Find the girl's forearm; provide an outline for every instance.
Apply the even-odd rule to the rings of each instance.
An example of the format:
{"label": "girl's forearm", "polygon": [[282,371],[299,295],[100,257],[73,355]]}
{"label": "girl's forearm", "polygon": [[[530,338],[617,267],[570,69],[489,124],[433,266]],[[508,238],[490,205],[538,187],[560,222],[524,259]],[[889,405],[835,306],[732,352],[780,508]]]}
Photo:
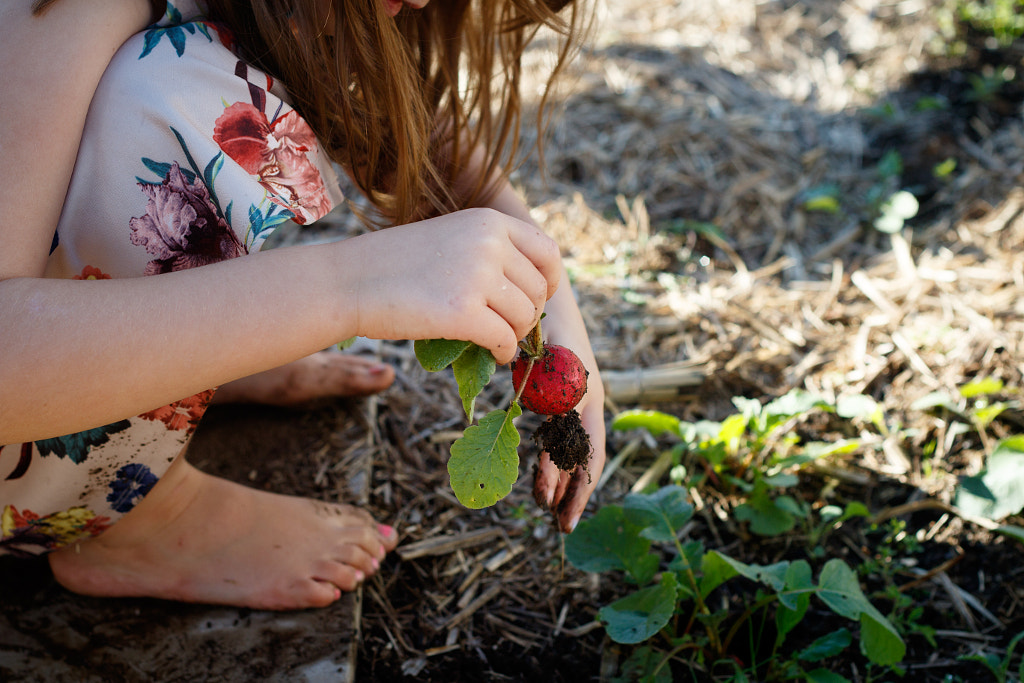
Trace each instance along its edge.
{"label": "girl's forearm", "polygon": [[140,278],[87,281],[21,278],[0,281],[0,445],[76,432],[144,412],[226,382],[295,360],[355,334],[355,321],[340,300],[345,284],[339,281],[337,250],[346,247],[340,243],[268,251],[190,270]]}

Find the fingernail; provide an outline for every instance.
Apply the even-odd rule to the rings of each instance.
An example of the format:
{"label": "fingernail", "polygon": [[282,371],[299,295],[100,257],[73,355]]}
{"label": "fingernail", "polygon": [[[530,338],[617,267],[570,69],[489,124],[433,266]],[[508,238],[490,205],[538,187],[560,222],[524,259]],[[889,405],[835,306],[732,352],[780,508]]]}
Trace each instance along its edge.
{"label": "fingernail", "polygon": [[390,537],[394,533],[394,529],[389,525],[383,524],[378,525],[378,530],[381,535],[385,537]]}
{"label": "fingernail", "polygon": [[373,557],[372,559],[371,557],[371,563],[375,571],[380,569],[380,563],[377,558]]}
{"label": "fingernail", "polygon": [[364,581],[365,577],[364,573],[360,570],[356,570],[355,573],[355,578],[357,583],[361,583]]}
{"label": "fingernail", "polygon": [[387,552],[385,546],[381,544],[379,549],[379,553],[382,557],[386,556]]}
{"label": "fingernail", "polygon": [[572,533],[574,531],[580,520],[580,516],[578,515],[572,519],[569,524],[569,529],[568,533]]}
{"label": "fingernail", "polygon": [[384,364],[373,364],[368,369],[369,374],[382,374],[388,370],[388,366]]}
{"label": "fingernail", "polygon": [[334,598],[335,600],[339,600],[341,598],[342,592],[339,588],[335,587],[334,590]]}

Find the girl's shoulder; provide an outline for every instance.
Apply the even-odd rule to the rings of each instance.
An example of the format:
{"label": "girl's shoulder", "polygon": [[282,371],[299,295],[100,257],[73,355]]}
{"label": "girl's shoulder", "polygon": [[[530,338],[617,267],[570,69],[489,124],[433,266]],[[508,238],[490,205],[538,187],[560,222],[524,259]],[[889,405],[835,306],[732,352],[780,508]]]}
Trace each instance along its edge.
{"label": "girl's shoulder", "polygon": [[166,0],[166,2],[157,2],[157,6],[163,5],[163,13],[153,26],[167,28],[182,25],[205,19],[206,7],[198,0]]}

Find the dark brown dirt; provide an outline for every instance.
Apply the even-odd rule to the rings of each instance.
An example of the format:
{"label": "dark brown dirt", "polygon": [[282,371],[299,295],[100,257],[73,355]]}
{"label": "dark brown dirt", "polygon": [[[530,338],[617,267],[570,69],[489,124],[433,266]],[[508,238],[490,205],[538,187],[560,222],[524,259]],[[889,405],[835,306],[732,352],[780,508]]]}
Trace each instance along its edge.
{"label": "dark brown dirt", "polygon": [[575,410],[571,410],[567,413],[550,416],[538,427],[533,436],[535,442],[539,444],[541,450],[549,453],[552,462],[562,471],[572,472],[581,467],[586,469],[592,451],[592,447],[589,436],[582,424],[579,413]]}

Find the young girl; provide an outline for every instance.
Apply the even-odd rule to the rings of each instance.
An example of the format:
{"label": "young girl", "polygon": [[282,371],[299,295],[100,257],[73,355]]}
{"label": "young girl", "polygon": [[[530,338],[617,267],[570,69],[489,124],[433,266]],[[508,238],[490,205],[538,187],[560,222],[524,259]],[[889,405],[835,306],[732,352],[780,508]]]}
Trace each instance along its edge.
{"label": "young girl", "polygon": [[[545,458],[534,481],[537,500],[556,511],[562,529],[575,527],[605,461],[601,384],[583,323],[564,276],[557,247],[533,222],[502,174],[502,149],[516,137],[518,58],[533,28],[544,22],[575,38],[577,10],[536,0],[484,1],[311,0],[307,2],[212,0],[204,8],[189,0],[166,3],[159,24],[132,36],[112,59],[94,93],[67,193],[33,190],[28,208],[5,190],[4,248],[0,255],[0,425],[0,491],[4,552],[47,553],[56,578],[72,591],[104,596],[145,596],[266,608],[298,608],[328,604],[372,573],[397,540],[395,531],[354,508],[256,491],[205,475],[186,463],[182,450],[218,385],[236,386],[234,398],[254,393],[244,378],[269,377],[352,335],[386,339],[451,338],[475,341],[506,363],[544,310],[548,340],[575,349],[592,373],[582,416],[595,446],[589,474],[561,475]],[[114,46],[147,15],[144,3],[94,0],[100,8],[50,0],[42,19],[90,42],[77,74],[56,73],[33,57],[54,59],[51,46],[41,51],[20,2],[3,10],[3,75],[38,93],[40,73],[66,101],[42,103],[4,101],[0,111],[6,160],[24,164],[41,188],[59,187],[79,125],[75,105],[85,102],[105,46]],[[340,164],[393,227],[335,243],[258,251],[268,234],[285,220],[312,223],[341,202],[331,162]],[[31,113],[43,103],[55,108],[41,116],[54,130],[55,170],[47,170],[13,129],[19,121],[40,130]],[[379,376],[354,390],[373,390],[391,379]],[[63,205],[58,223],[53,201]]]}

